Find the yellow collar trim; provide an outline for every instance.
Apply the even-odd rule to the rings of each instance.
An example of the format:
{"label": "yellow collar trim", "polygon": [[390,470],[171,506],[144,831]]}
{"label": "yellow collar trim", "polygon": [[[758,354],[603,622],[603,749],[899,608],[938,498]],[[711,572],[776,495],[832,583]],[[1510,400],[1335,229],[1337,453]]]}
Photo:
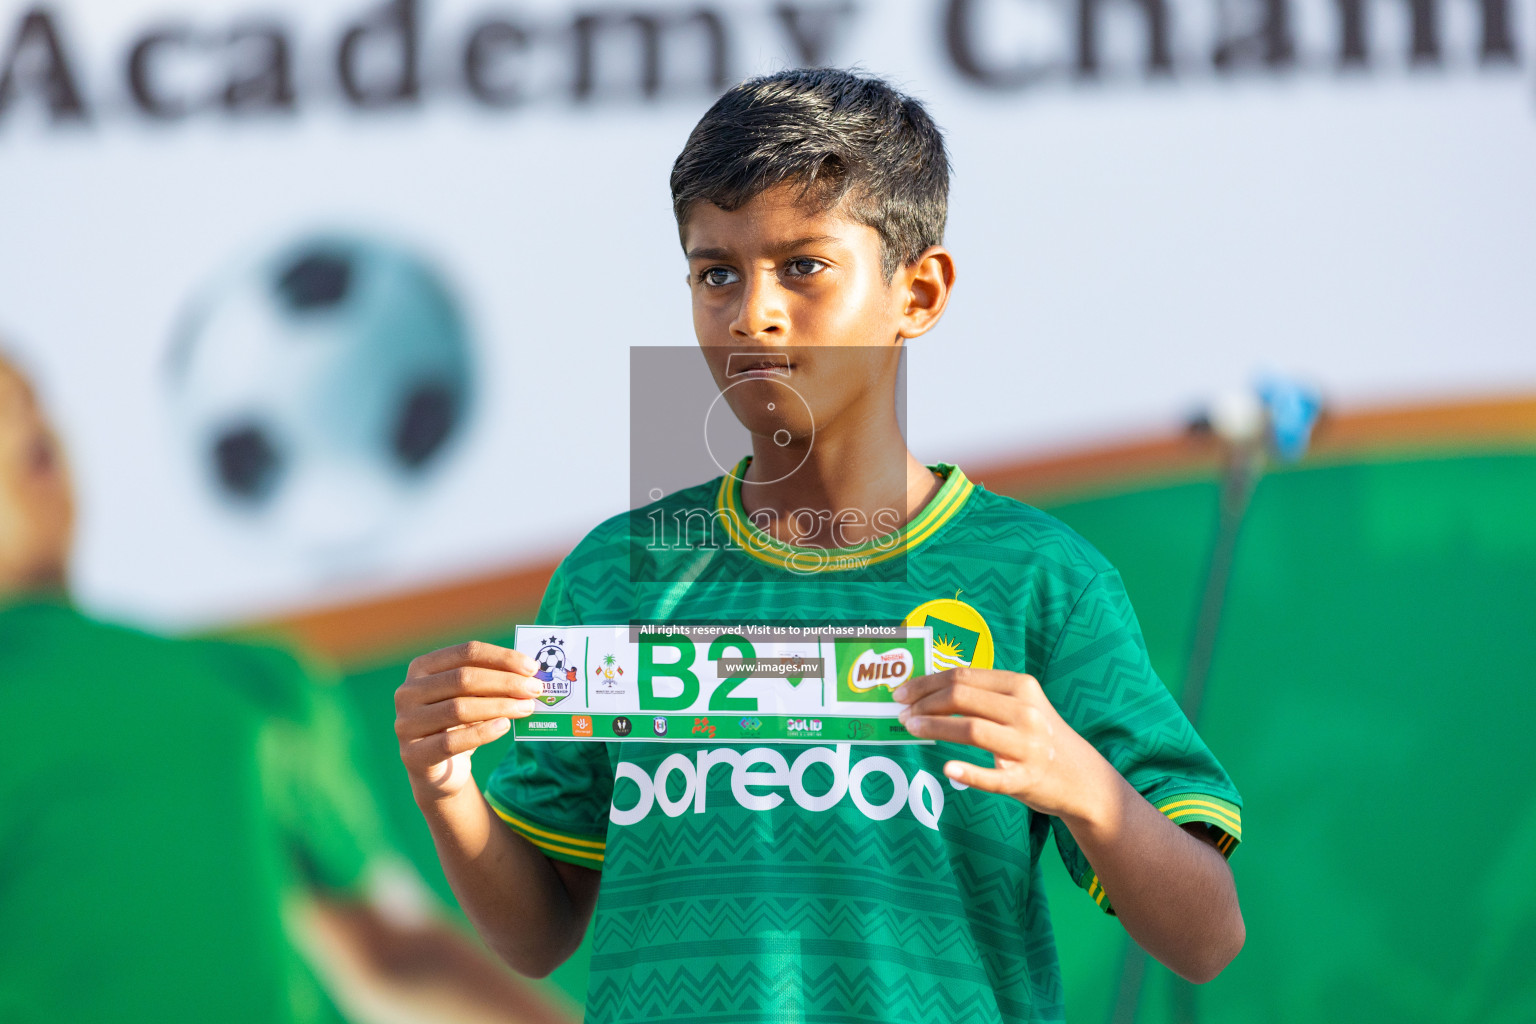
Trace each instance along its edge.
{"label": "yellow collar trim", "polygon": [[864,568],[911,552],[939,531],[964,505],[975,486],[958,467],[942,464],[932,467],[945,479],[940,489],[920,513],[901,529],[852,547],[838,548],[801,547],[785,543],[760,529],[748,518],[741,500],[741,481],[751,460],[749,455],[723,478],[717,496],[716,511],[725,525],[733,543],[753,558],[776,567],[802,573]]}

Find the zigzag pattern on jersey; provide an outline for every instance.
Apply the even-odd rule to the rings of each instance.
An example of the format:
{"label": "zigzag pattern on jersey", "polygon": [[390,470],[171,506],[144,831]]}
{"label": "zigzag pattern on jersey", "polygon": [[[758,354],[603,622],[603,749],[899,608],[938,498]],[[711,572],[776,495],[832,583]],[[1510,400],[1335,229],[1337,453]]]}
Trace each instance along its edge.
{"label": "zigzag pattern on jersey", "polygon": [[[635,933],[626,940],[638,944],[658,940],[657,931],[699,926],[692,905],[706,899],[774,900],[775,895],[804,903],[799,910],[787,904],[762,912],[781,922],[798,913],[810,915],[803,928],[824,932],[843,923],[847,905],[866,899],[927,920],[936,953],[955,941],[944,928],[960,928],[977,942],[1012,954],[1025,939],[1019,929],[1027,914],[1029,867],[1026,843],[1020,842],[1002,862],[955,847],[936,853],[932,841],[919,834],[872,844],[868,825],[837,822],[821,829],[808,828],[804,821],[789,822],[772,847],[749,844],[723,856],[715,842],[723,837],[742,835],[723,821],[706,824],[703,838],[684,833],[656,860],[642,867],[629,854],[656,849],[658,837],[636,838],[632,852],[623,829],[614,831],[602,893],[602,917],[622,918]],[[744,905],[720,922],[741,935],[765,925],[742,917],[758,912]],[[787,845],[815,856],[779,857]],[[947,860],[951,871],[934,870]]]}
{"label": "zigzag pattern on jersey", "polygon": [[1068,723],[1091,740],[1129,748],[1126,752],[1135,761],[1186,750],[1199,742],[1188,722],[1147,661],[1145,645],[1117,573],[1106,573],[1098,577],[1078,602],[1063,627],[1057,651],[1041,682],[1047,693]]}
{"label": "zigzag pattern on jersey", "polygon": [[[788,931],[811,937],[844,941],[862,947],[872,959],[885,950],[917,969],[942,963],[976,964],[980,950],[967,921],[904,906],[880,905],[874,901],[799,895],[770,896],[754,893],[735,898],[692,898],[676,892],[650,906],[606,911],[594,933],[594,956],[611,965],[617,958],[636,957],[652,963],[673,956],[691,956],[700,942],[715,950],[773,931]],[[1016,954],[1022,939],[1015,930],[1011,936],[983,935],[995,955]]]}
{"label": "zigzag pattern on jersey", "polygon": [[[977,487],[961,511],[946,524],[937,540],[915,552],[909,560],[909,581],[913,589],[931,596],[952,596],[957,582],[966,602],[979,608],[993,630],[1013,631],[1008,620],[1022,618],[1027,607],[1031,621],[1045,626],[1045,633],[1053,636],[1060,618],[1051,606],[1070,602],[1097,573],[1111,566],[1092,546],[1054,517],[1010,498],[992,495]],[[1046,650],[1030,651],[1030,664],[1043,663]]]}
{"label": "zigzag pattern on jersey", "polygon": [[[783,927],[813,935],[865,937],[894,935],[890,945],[934,958],[974,959],[975,948],[1013,964],[1029,941],[1023,928],[1028,916],[1022,912],[1010,919],[999,916],[1000,900],[961,898],[967,891],[936,877],[926,906],[913,898],[893,900],[877,878],[866,878],[862,887],[847,874],[832,879],[834,892],[826,892],[822,877],[713,878],[690,889],[678,880],[646,890],[649,902],[614,905],[605,898],[594,935],[599,950],[653,948],[660,943],[737,938]],[[1000,967],[991,973],[1000,980],[1009,980],[1012,971]],[[860,888],[863,896],[847,896],[847,890]]]}
{"label": "zigzag pattern on jersey", "polygon": [[648,827],[613,828],[609,834],[610,865],[612,884],[623,885],[630,879],[664,877],[668,872],[686,868],[705,872],[749,869],[755,866],[809,868],[823,864],[839,864],[861,869],[877,868],[886,877],[920,879],[931,876],[933,863],[949,858],[939,834],[914,822],[871,822],[850,807],[841,812],[803,813],[775,818],[771,842],[743,840],[743,819],[755,812],[732,809],[697,816],[689,812],[679,819],[647,820]]}
{"label": "zigzag pattern on jersey", "polygon": [[783,957],[770,954],[743,960],[712,958],[701,972],[671,960],[662,971],[641,967],[613,972],[595,967],[586,1006],[588,1024],[625,1024],[632,1021],[710,1021],[777,1022],[786,1020],[879,1022],[883,1024],[928,1024],[933,1021],[964,1021],[968,1024],[1031,1024],[1064,1020],[1061,1003],[1042,1005],[999,997],[985,985],[952,977],[935,977],[884,966],[863,966],[853,958]]}
{"label": "zigzag pattern on jersey", "polygon": [[[1058,651],[1042,682],[1046,693],[1066,721],[1105,755],[1136,789],[1154,803],[1160,795],[1182,791],[1207,792],[1240,804],[1240,798],[1213,756],[1150,665],[1131,606],[1115,572],[1098,576],[1074,609],[1063,631]],[[1092,871],[1066,827],[1053,820],[1052,829],[1070,874],[1081,887],[1093,879]],[[1108,911],[1107,902],[1095,900]]]}
{"label": "zigzag pattern on jersey", "polygon": [[1128,735],[1148,726],[1160,725],[1176,715],[1187,724],[1187,720],[1146,661],[1126,650],[1124,642],[1100,653],[1094,661],[1066,674],[1053,670],[1041,684],[1060,714],[1081,733],[1111,729]]}
{"label": "zigzag pattern on jersey", "polygon": [[[751,931],[708,935],[656,936],[647,941],[638,934],[611,935],[606,929],[595,936],[592,971],[614,973],[645,968],[668,971],[711,959],[722,960],[739,955],[757,955],[766,937],[794,935],[797,955],[831,957],[910,973],[970,981],[991,990],[996,998],[1025,1005],[1037,994],[1058,1001],[1060,988],[1054,943],[1050,940],[1016,941],[1005,949],[959,942],[935,956],[921,926],[908,929],[908,934],[924,940],[920,945],[902,944],[900,930],[888,928],[890,917],[849,921],[859,931],[820,932],[817,923],[795,914],[780,920],[763,914]],[[696,911],[710,912],[703,904]]]}
{"label": "zigzag pattern on jersey", "polygon": [[605,874],[605,886],[622,887],[630,881],[666,877],[669,872],[729,869],[759,864],[879,866],[884,876],[899,883],[926,884],[937,861],[951,861],[962,871],[974,865],[1017,873],[1021,883],[1029,863],[1030,812],[1019,802],[979,791],[948,792],[938,834],[912,821],[872,822],[848,807],[839,812],[804,813],[750,812],[727,804],[700,816],[685,812],[679,819],[652,818],[639,825],[613,829],[609,835],[611,859]]}
{"label": "zigzag pattern on jersey", "polygon": [[[1024,948],[1024,957],[1030,977],[1030,990],[1036,1003],[1058,1005],[1064,1001],[1064,986],[1061,978],[1056,944],[1050,918],[1049,903],[1043,882],[1040,863],[1037,857],[1031,864],[1029,894],[1024,920],[1024,929],[1027,939]],[[1041,834],[1048,834],[1048,827],[1042,825]]]}
{"label": "zigzag pattern on jersey", "polygon": [[[1002,916],[1014,899],[996,899],[986,886],[978,900],[960,879],[949,880],[937,873],[930,882],[927,901],[913,886],[906,889],[886,884],[879,877],[846,872],[799,872],[788,878],[765,873],[713,875],[690,887],[683,878],[672,878],[622,894],[603,895],[601,923],[594,934],[600,950],[649,947],[659,943],[738,937],[786,927],[812,935],[895,936],[894,946],[941,958],[970,953],[972,945],[1012,958],[1027,941],[1021,928],[1030,914],[1022,905],[1013,917]],[[1019,879],[999,875],[988,881],[1010,882],[1015,890]]]}
{"label": "zigzag pattern on jersey", "polygon": [[1033,566],[1061,581],[1069,590],[1080,591],[1091,577],[1110,568],[1110,564],[1094,546],[1057,518],[1017,500],[977,489],[967,507],[963,529],[946,538],[946,555],[955,546],[971,544],[994,544],[994,550],[1019,564]]}
{"label": "zigzag pattern on jersey", "polygon": [[1129,646],[1145,654],[1145,646],[1117,574],[1112,572],[1097,576],[1081,594],[1061,628],[1057,647],[1051,662],[1051,670],[1056,673],[1069,673],[1121,646]]}
{"label": "zigzag pattern on jersey", "polygon": [[989,510],[977,508],[970,511],[943,543],[943,558],[994,564],[1001,562],[1012,567],[1017,575],[1042,575],[1058,587],[1074,593],[1080,592],[1094,576],[1112,567],[1094,548],[1059,521],[1046,517],[1048,522],[1033,522],[1027,517],[1016,516],[1007,510]]}
{"label": "zigzag pattern on jersey", "polygon": [[1198,792],[1211,792],[1237,804],[1240,800],[1193,726],[1143,658],[1112,656],[1084,666],[1067,678],[1053,678],[1046,692],[1072,727],[1096,746],[1150,800],[1155,794],[1177,792],[1181,786]]}

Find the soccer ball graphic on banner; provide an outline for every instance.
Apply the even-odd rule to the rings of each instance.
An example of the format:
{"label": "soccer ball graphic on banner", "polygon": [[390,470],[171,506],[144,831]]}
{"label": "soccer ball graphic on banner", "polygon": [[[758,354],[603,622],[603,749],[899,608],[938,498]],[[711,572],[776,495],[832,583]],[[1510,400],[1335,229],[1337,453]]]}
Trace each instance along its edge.
{"label": "soccer ball graphic on banner", "polygon": [[226,517],[339,569],[374,545],[463,429],[470,400],[470,356],[463,318],[442,279],[423,259],[397,246],[354,236],[324,235],[301,240],[240,266],[208,287],[192,304],[172,347],[168,365],[175,416],[191,445],[194,469]]}

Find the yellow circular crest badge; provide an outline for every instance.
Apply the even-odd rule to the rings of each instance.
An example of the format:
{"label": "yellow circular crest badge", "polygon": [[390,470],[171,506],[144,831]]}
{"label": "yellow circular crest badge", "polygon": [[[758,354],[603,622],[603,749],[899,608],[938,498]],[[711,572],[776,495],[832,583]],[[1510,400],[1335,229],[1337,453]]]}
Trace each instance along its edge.
{"label": "yellow circular crest badge", "polygon": [[993,668],[994,658],[993,638],[987,623],[971,605],[957,599],[935,599],[919,605],[906,616],[904,622],[908,627],[929,626],[933,631],[934,669],[940,671],[965,666],[988,669]]}

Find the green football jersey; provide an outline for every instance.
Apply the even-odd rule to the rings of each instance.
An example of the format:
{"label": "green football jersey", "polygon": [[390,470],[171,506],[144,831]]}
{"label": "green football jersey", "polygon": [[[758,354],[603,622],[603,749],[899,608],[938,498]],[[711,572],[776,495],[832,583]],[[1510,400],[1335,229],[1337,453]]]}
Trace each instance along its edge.
{"label": "green football jersey", "polygon": [[[1038,859],[1052,838],[1074,879],[1107,911],[1110,903],[1067,828],[1012,798],[965,788],[942,774],[947,759],[990,764],[990,754],[953,744],[887,746],[519,742],[493,774],[486,795],[506,824],[554,858],[602,870],[586,1010],[591,1024],[637,1021],[1035,1022],[1063,1019],[1063,993]],[[1048,514],[974,486],[956,467],[940,465],[941,489],[897,539],[831,552],[791,548],[756,528],[741,506],[742,463],[735,473],[602,523],[563,561],[545,593],[539,624],[600,625],[648,621],[812,625],[848,623],[931,626],[939,666],[968,665],[1032,673],[1062,716],[1172,821],[1205,823],[1227,854],[1241,837],[1240,796],[1152,669],[1119,574],[1090,545]]]}
{"label": "green football jersey", "polygon": [[287,901],[314,889],[360,890],[366,867],[384,855],[382,834],[360,780],[346,762],[348,737],[339,704],[292,657],[279,650],[218,642],[170,640],[92,621],[59,604],[0,606],[0,719],[8,725],[0,791],[0,1021],[33,1021],[339,1023],[342,1017],[290,938],[284,921]]}

